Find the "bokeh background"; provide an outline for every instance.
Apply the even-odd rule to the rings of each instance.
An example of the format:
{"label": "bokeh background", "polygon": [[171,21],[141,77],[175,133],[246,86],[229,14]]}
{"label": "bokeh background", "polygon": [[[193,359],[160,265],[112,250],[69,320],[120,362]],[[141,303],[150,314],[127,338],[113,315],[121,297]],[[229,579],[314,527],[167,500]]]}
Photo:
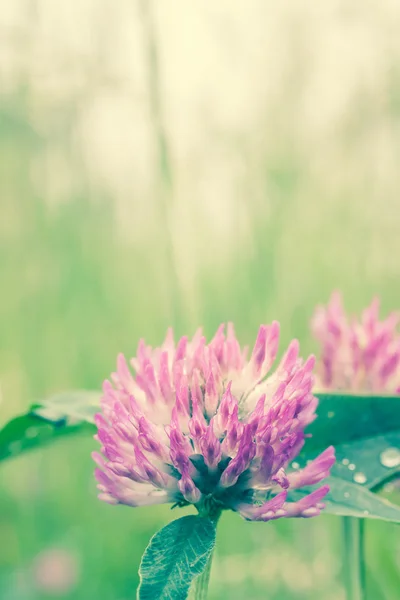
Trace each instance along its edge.
{"label": "bokeh background", "polygon": [[[242,343],[251,343],[261,322],[282,321],[282,346],[293,336],[300,338],[304,354],[315,349],[309,333],[309,320],[316,302],[326,301],[333,287],[342,289],[348,309],[359,310],[378,292],[384,312],[400,305],[400,6],[397,0],[311,0],[274,2],[263,0],[79,0],[4,0],[0,4],[0,387],[0,425],[34,401],[57,391],[75,388],[98,389],[113,368],[117,351],[133,355],[140,337],[158,345],[171,323],[179,336],[203,324],[209,337],[221,321],[233,320]],[[167,507],[132,510],[107,506],[97,501],[90,454],[96,442],[77,437],[0,465],[0,599],[5,600],[126,600],[134,598],[140,554],[156,529],[178,515]],[[232,514],[222,518],[211,587],[211,599],[343,600],[339,523],[326,515],[314,520],[281,520],[272,524],[249,524]],[[400,587],[400,535],[395,525],[370,522],[367,529],[368,588],[370,600],[397,600]]]}

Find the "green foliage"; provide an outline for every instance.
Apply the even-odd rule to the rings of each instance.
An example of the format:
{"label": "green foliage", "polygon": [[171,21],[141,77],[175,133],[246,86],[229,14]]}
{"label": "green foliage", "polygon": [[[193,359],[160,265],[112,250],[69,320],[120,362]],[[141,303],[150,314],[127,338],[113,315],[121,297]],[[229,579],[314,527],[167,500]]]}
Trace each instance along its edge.
{"label": "green foliage", "polygon": [[336,446],[342,444],[381,434],[400,430],[400,396],[364,395],[338,392],[336,393],[316,393],[315,395],[319,398],[318,417],[308,429],[312,436],[308,443],[308,448],[320,448],[331,444]]}
{"label": "green foliage", "polygon": [[[326,505],[324,512],[338,516],[343,516],[363,518],[378,519],[396,523],[400,523],[400,507],[392,504],[386,500],[359,485],[347,482],[340,478],[332,476],[326,480],[330,487],[330,491],[323,501]],[[289,500],[293,501],[298,500],[315,489],[316,486],[289,491]]]}
{"label": "green foliage", "polygon": [[17,456],[27,451],[41,447],[68,435],[80,433],[93,433],[93,427],[85,423],[71,423],[68,419],[62,418],[58,420],[50,420],[41,418],[34,413],[28,413],[17,417],[8,422],[0,432],[0,461]]}
{"label": "green foliage", "polygon": [[332,470],[332,473],[344,480],[351,481],[361,484],[372,490],[380,489],[385,482],[394,478],[400,475],[400,430],[398,431],[366,438],[351,443],[341,444],[336,447],[336,456],[337,460]]}
{"label": "green foliage", "polygon": [[[331,444],[335,445],[337,460],[331,471],[330,485],[331,490],[327,499],[326,512],[337,515],[365,517],[400,522],[400,509],[363,488],[376,488],[400,472],[400,450],[397,462],[395,453],[399,447],[400,435],[400,398],[387,396],[362,396],[336,394],[319,394],[318,416],[310,428],[312,435],[298,459],[298,465],[303,466]],[[76,391],[62,393],[51,397],[28,413],[11,421],[0,433],[0,460],[13,456],[72,433],[93,433],[93,416],[99,409],[100,392]],[[303,495],[307,490],[293,492],[293,497]],[[392,461],[384,459],[388,451],[392,453]]]}
{"label": "green foliage", "polygon": [[141,581],[138,593],[138,600],[184,600],[187,596],[192,581],[203,572],[211,555],[215,544],[216,530],[213,522],[202,517],[189,515],[173,521],[156,533],[151,540],[143,556],[139,571]]}
{"label": "green foliage", "polygon": [[[370,489],[377,488],[400,472],[400,396],[353,395],[336,393],[337,394],[316,394],[319,398],[318,417],[307,431],[313,435],[307,442],[298,460],[301,467],[308,460],[312,459],[331,444],[335,446],[337,460],[331,472],[336,478],[362,485]],[[398,452],[398,460],[385,460],[388,451],[394,453]]]}
{"label": "green foliage", "polygon": [[44,418],[50,421],[62,418],[66,418],[70,421],[85,422],[93,424],[95,415],[100,409],[100,392],[83,390],[76,390],[56,394],[45,400],[37,406],[32,409],[35,414]]}
{"label": "green foliage", "polygon": [[9,421],[0,431],[0,461],[10,458],[58,440],[63,437],[79,433],[94,434],[93,419],[94,415],[99,409],[99,393],[84,391],[73,391],[54,395],[39,405],[33,406],[28,412]]}

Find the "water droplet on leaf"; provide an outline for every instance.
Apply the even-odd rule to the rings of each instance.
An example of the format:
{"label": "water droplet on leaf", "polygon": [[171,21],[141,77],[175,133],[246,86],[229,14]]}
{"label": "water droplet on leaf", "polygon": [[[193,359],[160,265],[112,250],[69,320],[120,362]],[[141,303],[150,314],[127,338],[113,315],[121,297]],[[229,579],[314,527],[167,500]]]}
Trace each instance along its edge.
{"label": "water droplet on leaf", "polygon": [[400,466],[400,450],[396,448],[392,447],[382,452],[380,456],[380,460],[383,466],[388,468],[392,468]]}
{"label": "water droplet on leaf", "polygon": [[298,469],[300,465],[298,464],[300,463],[294,462],[292,464],[292,468],[294,469]]}
{"label": "water droplet on leaf", "polygon": [[328,418],[333,418],[335,416],[335,412],[333,411],[329,411],[327,414]]}
{"label": "water droplet on leaf", "polygon": [[345,498],[349,498],[350,497],[350,493],[348,492],[344,492],[344,496]]}
{"label": "water droplet on leaf", "polygon": [[26,430],[25,435],[28,439],[31,439],[37,436],[38,434],[38,429],[35,427],[30,427]]}
{"label": "water droplet on leaf", "polygon": [[8,448],[9,448],[10,455],[11,454],[16,454],[20,452],[22,448],[22,443],[18,441],[13,441],[15,442],[10,443]]}
{"label": "water droplet on leaf", "polygon": [[349,465],[349,461],[350,463],[349,459],[345,458],[342,460],[342,464],[346,466]]}
{"label": "water droplet on leaf", "polygon": [[349,470],[354,471],[356,467],[356,465],[352,463],[351,462],[348,466]]}
{"label": "water droplet on leaf", "polygon": [[364,473],[360,472],[356,472],[353,478],[355,482],[359,484],[363,484],[366,483],[367,479],[367,478]]}

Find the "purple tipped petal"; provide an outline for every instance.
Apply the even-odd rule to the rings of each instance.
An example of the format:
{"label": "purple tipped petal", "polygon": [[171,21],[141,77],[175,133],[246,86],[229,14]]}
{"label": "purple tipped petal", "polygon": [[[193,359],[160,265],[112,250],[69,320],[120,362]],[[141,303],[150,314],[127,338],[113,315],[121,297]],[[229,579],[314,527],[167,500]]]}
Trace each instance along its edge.
{"label": "purple tipped petal", "polygon": [[160,435],[156,427],[149,422],[145,417],[141,417],[139,421],[139,433],[138,440],[141,444],[142,448],[146,451],[153,454],[164,461],[168,459],[168,448],[160,439]]}
{"label": "purple tipped petal", "polygon": [[394,353],[388,356],[380,369],[379,373],[381,381],[385,382],[389,379],[391,375],[395,373],[398,368],[400,361],[400,349],[397,349]]}
{"label": "purple tipped petal", "polygon": [[267,348],[267,364],[263,366],[267,373],[275,360],[278,351],[280,332],[280,326],[278,322],[274,321],[271,325],[269,332]]}
{"label": "purple tipped petal", "polygon": [[107,503],[111,505],[116,505],[119,503],[117,499],[113,496],[111,494],[105,493],[104,492],[99,494],[98,495],[98,499]]}
{"label": "purple tipped petal", "polygon": [[276,473],[271,479],[274,483],[277,483],[280,487],[284,489],[288,489],[290,485],[289,479],[288,478],[283,468],[280,468]]}
{"label": "purple tipped petal", "polygon": [[264,414],[264,410],[266,397],[266,394],[263,394],[259,399],[254,410],[251,414],[248,422],[251,426],[252,436],[254,436],[258,429],[260,421]]}
{"label": "purple tipped petal", "polygon": [[266,352],[266,348],[268,333],[268,326],[262,325],[259,330],[256,342],[253,351],[251,361],[253,365],[254,375],[260,375],[261,371],[265,358]]}
{"label": "purple tipped petal", "polygon": [[178,484],[179,489],[186,501],[190,503],[195,504],[199,502],[201,497],[201,493],[199,489],[195,485],[192,479],[185,473],[180,480]]}
{"label": "purple tipped petal", "polygon": [[173,389],[171,384],[169,367],[168,360],[168,352],[162,352],[160,356],[160,364],[159,383],[159,387],[162,395],[167,403],[171,401],[173,397]]}
{"label": "purple tipped petal", "polygon": [[[96,439],[101,443],[101,454],[95,453],[93,457],[98,466],[96,473],[101,499],[110,503],[137,506],[162,502],[172,502],[177,505],[192,503],[202,511],[205,503],[217,503],[223,508],[234,508],[250,519],[269,520],[285,516],[311,516],[321,511],[320,493],[293,504],[286,504],[286,492],[277,493],[280,489],[318,482],[328,474],[333,459],[330,448],[302,471],[287,476],[286,468],[301,449],[305,438],[304,429],[314,419],[317,400],[312,394],[314,358],[310,357],[305,363],[299,358],[298,341],[293,341],[274,374],[267,375],[276,357],[279,338],[279,326],[276,322],[260,327],[251,358],[247,359],[247,350],[240,347],[232,324],[228,324],[226,336],[222,325],[208,345],[200,328],[191,341],[185,336],[176,345],[170,329],[162,346],[154,349],[140,340],[136,357],[127,362],[121,354],[118,358],[117,371],[103,387],[102,412],[94,418],[98,429]],[[386,323],[384,328],[374,329],[375,341],[369,348],[369,353],[387,343],[389,329]],[[393,346],[388,361],[380,361],[380,377],[389,377],[399,348]],[[261,506],[250,505],[243,502],[243,498],[251,498],[262,489],[270,499]],[[351,344],[361,352],[353,331]],[[332,327],[338,336],[344,328]],[[328,317],[334,325],[334,315]]]}
{"label": "purple tipped petal", "polygon": [[221,324],[216,333],[214,337],[210,342],[209,347],[212,348],[215,355],[219,363],[222,363],[224,359],[224,355],[225,335],[224,333],[225,325]]}
{"label": "purple tipped petal", "polygon": [[236,402],[233,397],[231,391],[231,382],[229,382],[225,391],[221,399],[217,413],[215,419],[215,427],[216,431],[218,431],[220,435],[224,434],[227,430],[229,422],[230,417],[234,409]]}
{"label": "purple tipped petal", "polygon": [[127,365],[126,360],[123,354],[119,354],[117,360],[117,374],[119,382],[128,392],[132,388],[133,380],[132,376]]}
{"label": "purple tipped petal", "polygon": [[287,491],[283,491],[278,494],[277,495],[260,506],[246,504],[242,504],[237,507],[238,512],[248,520],[263,521],[268,521],[285,515],[278,515],[277,513],[281,511],[287,497]]}
{"label": "purple tipped petal", "polygon": [[320,501],[329,493],[329,486],[325,485],[299,500],[300,501],[285,504],[284,508],[287,516],[290,517],[306,517],[317,516],[324,507],[325,505]]}
{"label": "purple tipped petal", "polygon": [[176,351],[175,357],[175,361],[178,361],[184,359],[186,353],[188,338],[185,336],[179,340]]}
{"label": "purple tipped petal", "polygon": [[248,468],[256,453],[256,445],[253,440],[251,426],[245,425],[240,439],[239,446],[236,456],[232,460],[222,474],[220,482],[222,487],[229,487],[235,484],[242,473]]}
{"label": "purple tipped petal", "polygon": [[208,415],[212,415],[216,412],[218,405],[219,401],[217,388],[214,374],[211,370],[206,382],[205,401],[205,408]]}
{"label": "purple tipped petal", "polygon": [[212,419],[205,433],[204,433],[200,442],[200,446],[205,462],[209,468],[214,469],[219,462],[222,454],[220,441],[217,438],[214,432],[214,424]]}
{"label": "purple tipped petal", "polygon": [[287,351],[284,356],[279,366],[279,370],[290,373],[296,365],[297,360],[299,351],[299,344],[298,340],[294,339],[290,344]]}
{"label": "purple tipped petal", "polygon": [[220,485],[224,488],[230,487],[236,484],[239,477],[243,472],[245,470],[246,466],[244,462],[240,457],[237,457],[231,461],[228,466],[223,473],[220,480]]}
{"label": "purple tipped petal", "polygon": [[257,474],[257,482],[259,485],[263,485],[268,486],[271,477],[274,461],[275,455],[274,450],[271,446],[267,444],[262,446],[262,450],[260,466],[259,471]]}
{"label": "purple tipped petal", "polygon": [[239,441],[243,433],[244,425],[239,421],[238,414],[238,405],[236,404],[233,409],[233,411],[229,419],[227,432],[224,440],[222,444],[222,449],[225,454],[232,457],[235,453],[239,443]]}
{"label": "purple tipped petal", "polygon": [[331,468],[335,462],[335,450],[333,446],[330,446],[321,454],[303,469],[289,474],[288,478],[292,489],[296,488],[309,486],[318,483],[323,479],[329,476]]}
{"label": "purple tipped petal", "polygon": [[224,365],[226,370],[230,369],[241,370],[244,366],[244,361],[247,350],[242,351],[239,344],[235,334],[233,323],[229,322],[227,328],[227,337],[224,354]]}

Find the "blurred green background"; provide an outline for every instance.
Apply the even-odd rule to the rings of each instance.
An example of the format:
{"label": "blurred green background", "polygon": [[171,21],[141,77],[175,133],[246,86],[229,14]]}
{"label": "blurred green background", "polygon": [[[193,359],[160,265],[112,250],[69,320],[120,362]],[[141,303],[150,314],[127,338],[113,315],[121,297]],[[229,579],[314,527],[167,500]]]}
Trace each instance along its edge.
{"label": "blurred green background", "polygon": [[[0,4],[0,387],[0,425],[34,401],[57,391],[78,388],[97,389],[113,369],[118,351],[134,355],[139,337],[158,345],[171,323],[179,336],[203,324],[209,337],[221,321],[233,320],[242,343],[251,343],[261,322],[282,321],[282,346],[293,336],[300,338],[304,354],[314,349],[308,325],[315,303],[325,301],[333,288],[342,288],[348,309],[359,310],[378,292],[384,311],[399,307],[400,239],[400,5],[392,0],[336,0],[291,2],[186,0],[87,0],[71,3],[54,0],[15,0]],[[156,529],[181,513],[164,508],[134,509],[110,507],[97,501],[90,453],[96,442],[78,437],[0,465],[0,599],[5,600],[126,600],[134,598],[140,554]],[[281,520],[272,524],[249,524],[232,514],[222,518],[211,587],[211,599],[344,600],[340,579],[341,557],[339,521],[326,516],[310,520]],[[400,587],[400,535],[396,526],[370,522],[366,528],[369,600],[397,600]]]}

